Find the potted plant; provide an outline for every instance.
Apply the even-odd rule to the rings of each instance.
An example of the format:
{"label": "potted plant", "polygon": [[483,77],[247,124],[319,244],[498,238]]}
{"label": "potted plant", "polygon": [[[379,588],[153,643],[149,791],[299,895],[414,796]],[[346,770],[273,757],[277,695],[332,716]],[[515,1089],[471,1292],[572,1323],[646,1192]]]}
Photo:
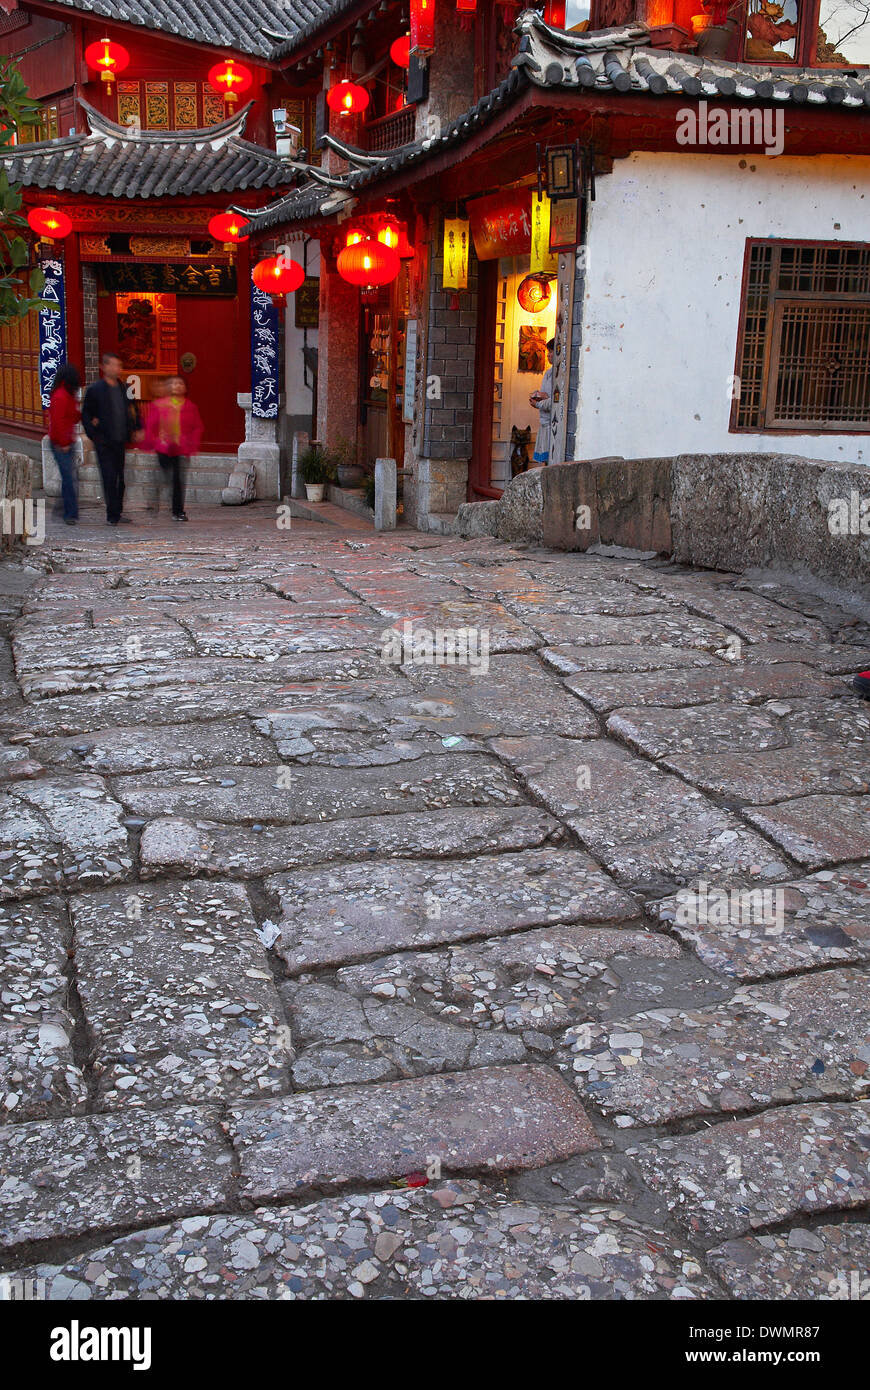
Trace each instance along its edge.
{"label": "potted plant", "polygon": [[320,445],[311,445],[299,456],[298,465],[299,473],[305,486],[308,502],[324,502],[326,486],[330,477],[330,467],[328,455]]}
{"label": "potted plant", "polygon": [[374,473],[363,470],[363,476],[364,498],[366,506],[373,511],[375,506],[375,492],[376,490]]}
{"label": "potted plant", "polygon": [[332,454],[337,473],[338,485],[344,489],[357,489],[363,486],[366,471],[356,463],[356,448],[347,438],[340,438],[333,447]]}

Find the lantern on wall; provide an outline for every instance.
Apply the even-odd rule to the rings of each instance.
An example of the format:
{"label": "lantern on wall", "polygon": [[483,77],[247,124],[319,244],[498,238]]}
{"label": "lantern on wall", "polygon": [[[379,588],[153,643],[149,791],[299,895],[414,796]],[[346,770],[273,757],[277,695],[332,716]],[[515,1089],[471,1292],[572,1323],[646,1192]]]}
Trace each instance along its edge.
{"label": "lantern on wall", "polygon": [[346,246],[337,257],[337,269],[340,276],[349,284],[363,288],[369,288],[387,285],[396,279],[400,270],[400,260],[397,250],[374,238],[367,237]]}
{"label": "lantern on wall", "polygon": [[223,94],[226,104],[231,107],[237,102],[239,95],[251,87],[253,79],[251,71],[245,66],[232,59],[226,60],[213,66],[208,73],[208,81],[215,90]]}
{"label": "lantern on wall", "polygon": [[435,0],[411,0],[410,21],[410,50],[420,57],[429,57],[435,50]]}
{"label": "lantern on wall", "polygon": [[466,290],[468,286],[469,248],[469,221],[463,218],[445,219],[443,253],[444,259],[443,288],[457,291]]}
{"label": "lantern on wall", "polygon": [[410,62],[410,34],[406,34],[393,42],[390,48],[390,55],[393,62],[398,66],[405,69],[409,68]]}
{"label": "lantern on wall", "polygon": [[346,80],[336,84],[330,88],[327,94],[327,103],[332,110],[345,115],[357,114],[365,110],[370,104],[370,93],[366,88],[356,83]]}
{"label": "lantern on wall", "polygon": [[396,251],[400,259],[408,259],[413,257],[415,252],[409,241],[405,224],[390,220],[378,230],[377,239],[385,245]]}
{"label": "lantern on wall", "polygon": [[517,290],[517,297],[520,307],[527,312],[534,314],[541,312],[549,305],[552,295],[551,286],[547,276],[539,274],[530,274],[523,279]]}
{"label": "lantern on wall", "polygon": [[84,56],[88,67],[100,73],[102,81],[107,84],[108,94],[112,93],[112,84],[116,75],[128,66],[130,59],[128,51],[121,45],[111,41],[107,37],[89,45],[85,50]]}
{"label": "lantern on wall", "polygon": [[217,241],[227,244],[237,244],[246,238],[249,232],[241,230],[247,225],[244,217],[232,212],[228,212],[211,218],[208,225],[209,234]]}
{"label": "lantern on wall", "polygon": [[302,284],[305,278],[305,271],[301,264],[282,256],[276,256],[259,261],[253,268],[252,275],[254,283],[260,290],[279,300],[286,294],[295,292]]}
{"label": "lantern on wall", "polygon": [[30,227],[42,240],[51,241],[64,238],[69,235],[72,230],[72,224],[67,214],[50,207],[38,207],[30,210],[27,215],[27,222]]}

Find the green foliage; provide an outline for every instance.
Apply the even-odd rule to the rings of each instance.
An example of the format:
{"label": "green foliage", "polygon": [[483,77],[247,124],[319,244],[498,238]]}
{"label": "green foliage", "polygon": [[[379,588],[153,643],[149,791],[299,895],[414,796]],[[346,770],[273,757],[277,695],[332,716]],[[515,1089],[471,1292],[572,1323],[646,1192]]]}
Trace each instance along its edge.
{"label": "green foliage", "polygon": [[[0,166],[0,326],[22,317],[35,309],[54,306],[38,298],[44,286],[44,275],[37,266],[26,273],[31,257],[30,245],[21,233],[27,229],[26,219],[21,215],[22,197],[19,187],[10,185],[5,170]],[[26,87],[19,71],[11,59],[0,61],[0,149],[11,144],[16,127],[23,123],[32,122],[39,110],[39,104],[28,97]]]}
{"label": "green foliage", "polygon": [[366,506],[373,510],[375,505],[375,478],[373,473],[367,473],[363,484],[364,490],[364,498]]}
{"label": "green foliage", "polygon": [[299,455],[298,466],[303,483],[312,485],[328,483],[334,475],[334,468],[329,454],[321,445],[311,445]]}

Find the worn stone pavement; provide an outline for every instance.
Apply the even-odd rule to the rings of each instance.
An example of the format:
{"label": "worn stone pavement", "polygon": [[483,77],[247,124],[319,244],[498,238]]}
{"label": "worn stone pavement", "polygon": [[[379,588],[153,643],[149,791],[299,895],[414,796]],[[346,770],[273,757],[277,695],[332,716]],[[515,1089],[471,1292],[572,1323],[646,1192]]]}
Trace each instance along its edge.
{"label": "worn stone pavement", "polygon": [[[779,578],[692,572],[653,562],[398,533],[385,537],[300,523],[282,532],[268,506],[202,513],[185,529],[151,518],[116,533],[91,520],[0,568],[5,651],[0,687],[0,1294],[15,1298],[28,1279],[48,1298],[840,1298],[870,1266],[870,706],[851,693],[846,676],[870,665],[870,623]],[[473,627],[489,635],[489,670],[383,661],[384,632],[409,620],[418,629]],[[703,883],[718,891],[780,890],[781,920],[685,922],[679,892]]]}

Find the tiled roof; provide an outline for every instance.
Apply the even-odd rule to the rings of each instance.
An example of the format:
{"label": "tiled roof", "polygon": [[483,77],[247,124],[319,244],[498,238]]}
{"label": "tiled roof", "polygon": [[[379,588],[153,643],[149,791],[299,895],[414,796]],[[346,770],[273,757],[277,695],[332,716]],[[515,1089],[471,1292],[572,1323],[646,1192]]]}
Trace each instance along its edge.
{"label": "tiled roof", "polygon": [[348,4],[351,0],[338,0],[330,5],[327,0],[60,0],[63,5],[106,19],[133,25],[269,59],[276,48],[291,48],[294,41],[322,23]]}
{"label": "tiled roof", "polygon": [[142,132],[137,134],[106,119],[82,100],[89,121],[90,133],[13,147],[0,151],[0,166],[13,184],[116,198],[149,198],[211,193],[229,193],[252,189],[288,187],[298,177],[298,166],[273,152],[241,138],[251,104],[230,119],[210,128],[178,132]]}
{"label": "tiled roof", "polygon": [[719,98],[814,106],[832,106],[858,113],[870,107],[870,82],[856,72],[743,64],[652,48],[647,26],[633,25],[583,33],[566,33],[546,25],[536,11],[526,10],[518,17],[519,46],[509,77],[434,138],[404,145],[373,162],[369,153],[342,149],[352,168],[339,182],[345,196],[333,190],[326,200],[322,186],[314,182],[305,183],[269,206],[251,213],[251,222],[258,229],[331,215],[360,189],[457,146],[493,120],[531,87],[565,91],[643,94],[652,98],[668,95],[691,99]]}

